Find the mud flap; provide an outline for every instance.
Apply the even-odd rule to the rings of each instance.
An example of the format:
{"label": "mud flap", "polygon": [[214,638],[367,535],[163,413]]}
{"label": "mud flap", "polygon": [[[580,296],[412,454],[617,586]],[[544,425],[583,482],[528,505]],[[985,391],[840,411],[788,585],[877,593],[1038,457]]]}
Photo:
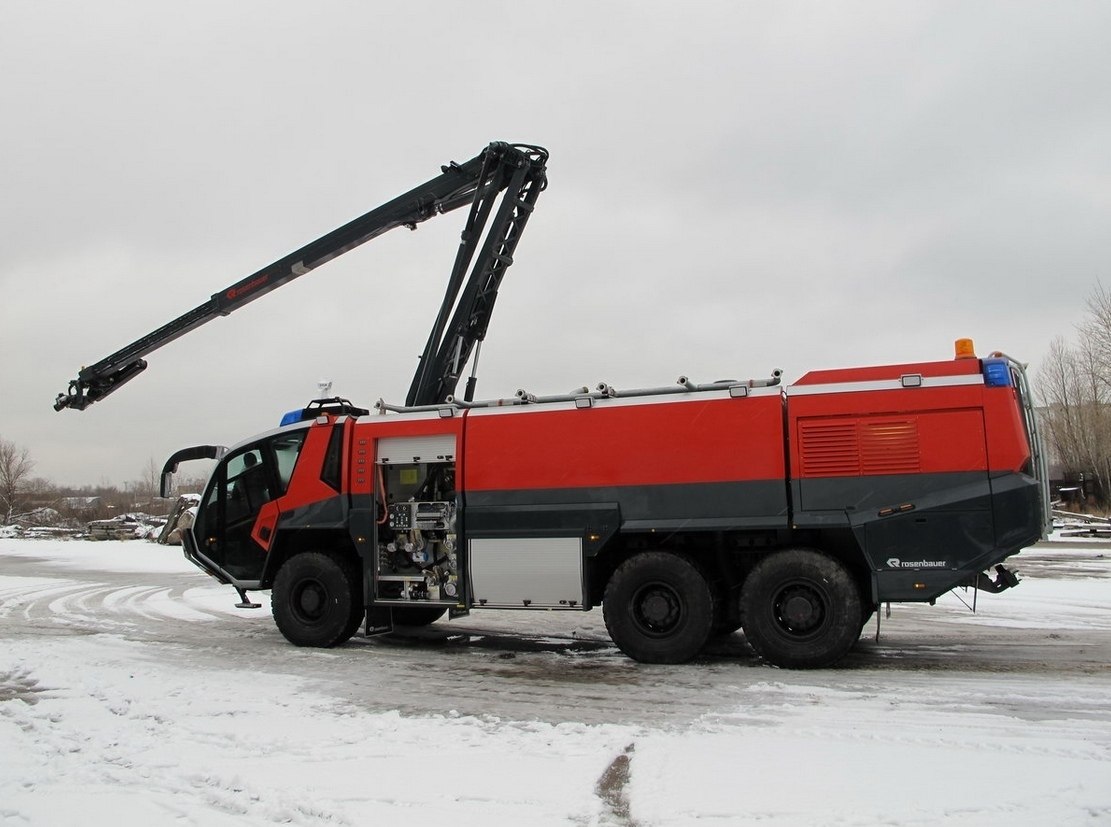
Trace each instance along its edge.
{"label": "mud flap", "polygon": [[364,634],[368,637],[391,633],[393,629],[392,613],[389,607],[381,606],[376,607],[371,607],[366,610],[366,614],[364,628]]}

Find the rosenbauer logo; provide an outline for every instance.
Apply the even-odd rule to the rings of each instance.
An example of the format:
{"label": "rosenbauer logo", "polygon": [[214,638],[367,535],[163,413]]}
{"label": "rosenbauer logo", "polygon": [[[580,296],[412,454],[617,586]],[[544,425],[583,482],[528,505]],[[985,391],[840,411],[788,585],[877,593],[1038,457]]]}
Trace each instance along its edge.
{"label": "rosenbauer logo", "polygon": [[919,560],[907,561],[893,557],[886,560],[886,565],[891,568],[902,569],[935,568],[948,568],[948,561],[926,560]]}
{"label": "rosenbauer logo", "polygon": [[230,288],[226,292],[226,297],[229,301],[233,301],[251,292],[267,283],[269,279],[269,275],[263,275],[251,281],[246,284]]}

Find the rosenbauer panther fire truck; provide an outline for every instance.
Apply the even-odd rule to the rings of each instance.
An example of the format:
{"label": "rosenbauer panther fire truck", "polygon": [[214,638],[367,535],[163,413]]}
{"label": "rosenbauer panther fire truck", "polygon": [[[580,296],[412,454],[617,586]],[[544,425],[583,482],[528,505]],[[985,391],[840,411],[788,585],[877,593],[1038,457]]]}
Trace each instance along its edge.
{"label": "rosenbauer panther fire truck", "polygon": [[79,374],[54,407],[84,409],[145,369],[145,354],[215,316],[224,314],[382,232],[467,204],[471,206],[449,286],[405,403],[361,409],[340,398],[315,400],[273,429],[231,447],[200,446],[176,452],[163,469],[165,485],[183,460],[218,460],[183,545],[190,561],[239,592],[242,606],[250,606],[247,591],[269,589],[276,626],[294,645],[332,647],[363,629],[369,634],[466,614],[478,608],[587,611],[601,604],[607,629],[618,648],[637,661],[675,663],[693,659],[712,635],[742,629],[752,648],[769,663],[793,668],[827,667],[845,656],[881,602],[928,602],[959,586],[999,593],[1019,582],[1003,561],[1043,536],[1048,514],[1045,470],[1024,366],[1000,352],[978,359],[968,340],[959,340],[955,359],[813,372],[783,387],[778,370],[763,378],[621,390],[603,384],[560,395],[474,401],[474,372],[461,399],[454,395],[462,370],[483,339],[502,278],[546,179],[547,152],[537,147],[494,143],[469,162],[444,166],[442,175],[217,293],[208,302]]}

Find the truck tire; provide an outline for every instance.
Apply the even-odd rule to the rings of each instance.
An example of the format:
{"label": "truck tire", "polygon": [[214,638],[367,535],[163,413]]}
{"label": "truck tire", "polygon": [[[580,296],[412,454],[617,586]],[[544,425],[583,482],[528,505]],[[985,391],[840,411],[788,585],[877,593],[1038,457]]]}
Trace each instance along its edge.
{"label": "truck tire", "polygon": [[709,639],[714,618],[714,601],[712,589],[700,570],[689,558],[666,552],[653,551],[637,554],[620,565],[608,582],[603,599],[603,615],[608,632],[619,649],[634,660],[645,663],[683,663],[696,656]]}
{"label": "truck tire", "polygon": [[428,606],[430,607],[392,607],[392,616],[394,624],[401,626],[420,627],[430,625],[445,614],[446,608]]}
{"label": "truck tire", "polygon": [[332,647],[347,641],[358,628],[363,612],[362,597],[358,574],[354,563],[329,554],[317,552],[303,552],[290,557],[280,568],[273,582],[271,599],[273,616],[280,631],[290,642],[298,646]]}
{"label": "truck tire", "polygon": [[862,619],[860,625],[860,633],[862,636],[875,612],[875,607],[865,604],[862,600]]}
{"label": "truck tire", "polygon": [[747,641],[761,658],[777,666],[796,669],[821,668],[831,666],[848,653],[860,634],[862,612],[859,591],[851,575],[839,562],[820,552],[804,549],[792,549],[774,553],[758,563],[746,578],[741,595],[742,624]]}
{"label": "truck tire", "polygon": [[[346,642],[357,633],[367,617],[361,598],[353,602],[352,611],[347,624],[340,637],[333,645],[340,645]],[[355,595],[359,596],[358,591]]]}

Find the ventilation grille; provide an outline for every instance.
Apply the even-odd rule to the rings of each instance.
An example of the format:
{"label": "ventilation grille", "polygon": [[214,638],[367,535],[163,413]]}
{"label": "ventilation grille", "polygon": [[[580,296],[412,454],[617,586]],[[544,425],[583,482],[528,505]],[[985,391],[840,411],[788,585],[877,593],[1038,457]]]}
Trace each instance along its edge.
{"label": "ventilation grille", "polygon": [[917,420],[912,418],[888,419],[844,419],[820,421],[800,420],[798,424],[802,477],[850,476],[916,473],[920,471],[920,450]]}

